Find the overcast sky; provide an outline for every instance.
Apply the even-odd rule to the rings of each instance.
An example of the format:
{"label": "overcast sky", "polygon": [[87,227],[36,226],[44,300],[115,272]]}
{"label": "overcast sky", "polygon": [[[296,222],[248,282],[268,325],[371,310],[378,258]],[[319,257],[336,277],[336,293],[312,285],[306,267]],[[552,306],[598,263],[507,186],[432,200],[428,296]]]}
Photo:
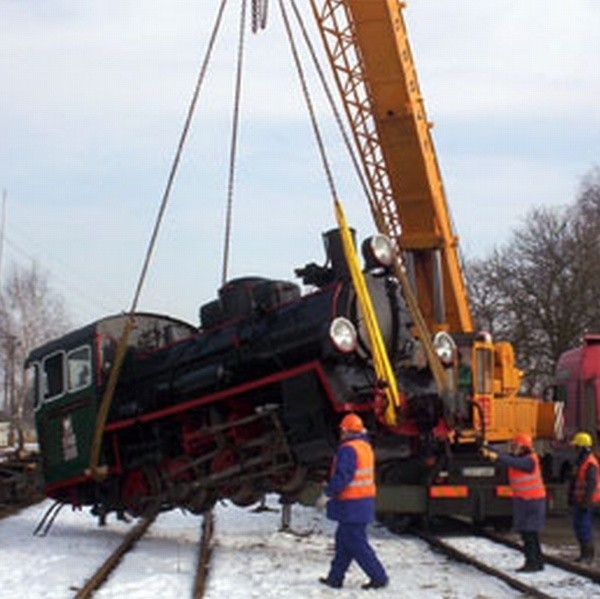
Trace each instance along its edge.
{"label": "overcast sky", "polygon": [[[129,308],[219,0],[0,0],[0,187],[7,197],[1,269],[4,276],[12,264],[27,265],[34,261],[49,274],[53,287],[65,297],[76,325]],[[533,207],[573,203],[584,175],[600,163],[600,1],[592,0],[409,0],[404,13],[419,77],[448,198],[464,256],[482,258],[505,241]],[[282,28],[277,1],[270,0],[267,30],[247,38],[241,125],[234,197],[230,277],[256,274],[291,279],[295,268],[311,261],[324,261],[320,233],[335,225],[332,204]],[[198,306],[214,297],[221,281],[235,56],[240,0],[229,0],[224,27],[204,86],[139,309],[166,312],[196,323]],[[313,90],[347,216],[361,238],[373,232],[367,206],[345,160],[317,88]],[[308,0],[296,0],[309,20]]]}

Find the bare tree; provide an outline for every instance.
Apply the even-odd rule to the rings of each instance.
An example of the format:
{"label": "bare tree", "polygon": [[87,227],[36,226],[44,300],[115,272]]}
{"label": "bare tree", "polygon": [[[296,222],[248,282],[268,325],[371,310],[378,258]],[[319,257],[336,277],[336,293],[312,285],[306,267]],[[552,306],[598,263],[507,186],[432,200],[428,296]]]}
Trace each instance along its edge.
{"label": "bare tree", "polygon": [[495,338],[509,340],[514,348],[518,364],[526,373],[526,380],[532,388],[541,388],[551,380],[557,359],[562,352],[577,345],[585,332],[600,330],[600,169],[594,169],[583,181],[580,193],[575,203],[564,208],[538,208],[531,211],[519,229],[515,230],[508,243],[493,252],[487,260],[468,262],[465,270],[474,319],[477,327],[489,330]]}
{"label": "bare tree", "polygon": [[0,296],[0,360],[3,366],[0,371],[3,377],[4,400],[5,410],[11,418],[12,432],[17,431],[20,447],[23,441],[24,426],[32,423],[32,406],[26,403],[28,385],[23,365],[27,356],[32,349],[48,340],[65,332],[70,326],[62,298],[52,291],[48,283],[48,277],[34,265],[29,269],[13,268],[4,283]]}
{"label": "bare tree", "polygon": [[[574,259],[572,267],[579,271],[579,277],[580,285],[578,289],[579,296],[580,324],[579,336],[586,332],[600,332],[600,183],[600,168],[595,168],[587,175],[583,181],[578,199],[570,214],[570,219],[572,223],[572,246],[568,249]],[[580,339],[574,339],[573,344],[577,343]]]}

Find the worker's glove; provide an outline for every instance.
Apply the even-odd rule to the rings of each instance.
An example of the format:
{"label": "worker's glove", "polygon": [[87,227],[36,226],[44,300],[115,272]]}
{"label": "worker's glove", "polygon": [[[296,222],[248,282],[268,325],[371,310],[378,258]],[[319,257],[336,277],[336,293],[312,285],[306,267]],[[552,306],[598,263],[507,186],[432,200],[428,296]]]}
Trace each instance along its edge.
{"label": "worker's glove", "polygon": [[496,460],[498,456],[497,452],[493,451],[486,447],[482,447],[479,451],[480,455],[486,459],[489,459],[490,461],[494,461]]}
{"label": "worker's glove", "polygon": [[316,509],[321,511],[325,509],[329,500],[329,498],[325,493],[321,493],[317,498],[315,502],[315,507]]}

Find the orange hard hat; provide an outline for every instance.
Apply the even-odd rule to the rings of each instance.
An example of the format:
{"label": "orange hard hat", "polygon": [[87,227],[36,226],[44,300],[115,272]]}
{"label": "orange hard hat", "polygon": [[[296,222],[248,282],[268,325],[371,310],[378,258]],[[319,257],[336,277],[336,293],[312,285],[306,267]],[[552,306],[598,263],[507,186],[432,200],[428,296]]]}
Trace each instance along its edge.
{"label": "orange hard hat", "polygon": [[365,431],[364,425],[362,419],[357,415],[353,413],[348,413],[350,414],[345,415],[340,424],[340,429],[342,430],[354,432],[361,433]]}
{"label": "orange hard hat", "polygon": [[525,447],[532,450],[533,444],[531,436],[525,433],[519,433],[514,436],[513,445]]}

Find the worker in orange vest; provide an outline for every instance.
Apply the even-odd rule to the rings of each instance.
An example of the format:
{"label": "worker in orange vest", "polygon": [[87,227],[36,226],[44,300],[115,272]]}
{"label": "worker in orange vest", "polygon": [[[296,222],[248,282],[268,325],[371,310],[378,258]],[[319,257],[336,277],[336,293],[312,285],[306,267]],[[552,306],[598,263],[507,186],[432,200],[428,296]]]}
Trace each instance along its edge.
{"label": "worker in orange vest", "polygon": [[578,450],[575,465],[575,475],[570,485],[569,492],[569,502],[572,507],[574,533],[580,545],[580,555],[575,561],[587,563],[591,563],[595,556],[595,550],[593,538],[593,517],[594,507],[600,500],[600,470],[598,460],[592,451],[592,436],[586,432],[577,432],[570,443]]}
{"label": "worker in orange vest", "polygon": [[324,497],[329,498],[327,502],[327,517],[338,522],[335,538],[335,555],[332,561],[328,575],[319,579],[321,583],[333,588],[341,588],[347,570],[354,559],[370,579],[362,585],[362,589],[379,589],[388,585],[388,577],[385,570],[368,541],[366,531],[367,524],[374,520],[376,490],[374,476],[374,454],[361,418],[352,412],[343,417],[340,426],[340,443],[332,465],[330,480],[324,491]]}
{"label": "worker in orange vest", "polygon": [[504,453],[485,447],[481,450],[482,455],[492,460],[497,460],[507,466],[509,483],[513,494],[513,528],[521,534],[525,559],[524,565],[517,569],[517,572],[535,572],[543,570],[544,562],[539,539],[539,533],[545,523],[546,507],[546,490],[542,478],[539,458],[534,450],[531,435],[520,433],[513,438],[510,454]]}

